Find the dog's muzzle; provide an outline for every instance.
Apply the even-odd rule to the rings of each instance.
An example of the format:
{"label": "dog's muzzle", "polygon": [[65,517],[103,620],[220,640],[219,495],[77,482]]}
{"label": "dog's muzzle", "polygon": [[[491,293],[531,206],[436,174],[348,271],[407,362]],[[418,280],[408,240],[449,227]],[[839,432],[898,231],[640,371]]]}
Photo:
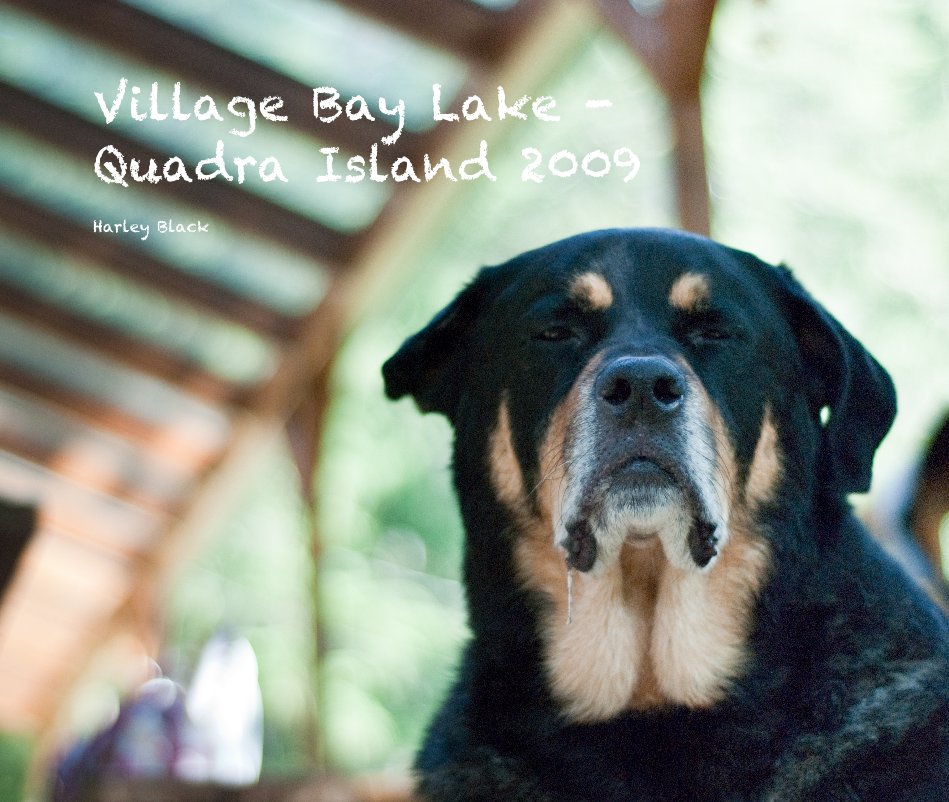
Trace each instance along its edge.
{"label": "dog's muzzle", "polygon": [[621,356],[605,362],[592,382],[585,388],[569,437],[568,480],[558,541],[565,551],[568,566],[584,572],[617,553],[624,542],[640,542],[659,537],[670,561],[705,568],[717,554],[721,523],[714,483],[715,447],[707,422],[703,422],[697,397],[684,370],[669,358],[660,355]]}

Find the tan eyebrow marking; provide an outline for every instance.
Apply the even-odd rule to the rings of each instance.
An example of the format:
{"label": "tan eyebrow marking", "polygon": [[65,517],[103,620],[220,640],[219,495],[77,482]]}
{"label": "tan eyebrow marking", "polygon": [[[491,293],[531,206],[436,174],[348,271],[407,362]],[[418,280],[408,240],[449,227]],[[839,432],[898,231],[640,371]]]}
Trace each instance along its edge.
{"label": "tan eyebrow marking", "polygon": [[603,276],[594,272],[586,272],[577,276],[570,285],[569,294],[586,309],[595,310],[608,309],[613,303],[614,299],[612,289],[609,284]]}
{"label": "tan eyebrow marking", "polygon": [[687,272],[678,277],[671,287],[668,299],[671,305],[684,311],[694,311],[702,308],[708,301],[710,291],[707,275],[693,272]]}

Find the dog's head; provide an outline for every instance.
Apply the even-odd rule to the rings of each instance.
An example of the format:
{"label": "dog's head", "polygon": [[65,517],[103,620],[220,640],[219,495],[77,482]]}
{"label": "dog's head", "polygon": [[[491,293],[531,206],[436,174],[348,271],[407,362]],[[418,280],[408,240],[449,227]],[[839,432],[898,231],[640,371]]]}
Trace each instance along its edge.
{"label": "dog's head", "polygon": [[[537,490],[549,485],[556,542],[566,549],[569,563],[583,572],[610,558],[622,543],[658,537],[670,562],[707,569],[728,536],[733,506],[766,504],[783,477],[804,488],[816,478],[823,492],[839,495],[868,489],[872,455],[891,424],[896,406],[891,382],[875,360],[781,268],[773,268],[748,255],[687,234],[655,231],[606,231],[575,237],[523,255],[499,267],[487,269],[422,331],[410,338],[384,368],[387,391],[392,399],[411,393],[422,410],[444,412],[460,431],[474,425],[493,429],[489,459],[499,500],[527,512],[543,512]],[[485,408],[495,411],[490,422],[483,419]]]}
{"label": "dog's head", "polygon": [[[485,270],[423,330],[411,337],[383,368],[389,397],[413,396],[422,410],[442,412],[456,429],[456,469],[469,477],[458,485],[463,497],[473,482],[486,486],[511,523],[520,568],[534,588],[551,588],[570,567],[592,579],[610,574],[615,565],[650,559],[683,574],[712,575],[720,562],[742,563],[741,549],[768,536],[759,523],[792,496],[801,510],[818,497],[831,501],[868,488],[873,453],[892,422],[896,404],[890,378],[864,349],[783,269],[696,236],[659,230],[610,230],[570,238]],[[746,585],[755,586],[766,569],[760,561]],[[628,590],[630,571],[619,582]]]}

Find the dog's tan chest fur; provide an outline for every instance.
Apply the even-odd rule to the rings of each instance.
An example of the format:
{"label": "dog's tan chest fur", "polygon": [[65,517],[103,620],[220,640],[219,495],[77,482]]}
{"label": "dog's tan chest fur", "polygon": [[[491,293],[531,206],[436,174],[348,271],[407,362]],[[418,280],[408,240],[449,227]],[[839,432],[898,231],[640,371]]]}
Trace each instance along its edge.
{"label": "dog's tan chest fur", "polygon": [[710,706],[721,699],[744,665],[751,603],[767,564],[766,550],[735,534],[716,563],[708,573],[681,571],[667,562],[658,543],[624,546],[620,561],[598,576],[574,574],[570,620],[563,555],[553,545],[538,550],[540,537],[525,538],[518,544],[517,557],[524,582],[551,601],[543,621],[547,666],[552,691],[569,717],[580,722],[604,721],[628,709],[641,710],[676,704],[697,708]]}

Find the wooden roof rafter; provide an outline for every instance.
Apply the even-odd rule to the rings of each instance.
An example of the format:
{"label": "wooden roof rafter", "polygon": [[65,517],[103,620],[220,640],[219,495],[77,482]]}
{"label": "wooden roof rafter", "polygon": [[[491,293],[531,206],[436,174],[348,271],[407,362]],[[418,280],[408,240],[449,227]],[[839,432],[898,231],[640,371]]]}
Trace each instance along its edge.
{"label": "wooden roof rafter", "polygon": [[155,257],[140,249],[132,247],[117,239],[104,237],[94,231],[45,208],[11,194],[0,188],[0,220],[26,238],[40,241],[51,248],[67,252],[120,276],[130,278],[148,288],[184,303],[201,312],[241,325],[264,337],[284,341],[293,336],[298,319],[285,316],[253,298],[235,293],[224,286],[184,270],[178,265]]}
{"label": "wooden roof rafter", "polygon": [[[176,201],[204,207],[220,218],[227,218],[236,226],[265,238],[280,241],[284,246],[311,258],[316,254],[326,254],[325,265],[331,269],[344,265],[350,258],[355,245],[355,237],[335,230],[311,218],[260,196],[251,194],[232,182],[209,180],[183,184],[164,181],[148,186],[149,190]],[[107,144],[114,146],[129,160],[137,158],[146,166],[150,158],[161,164],[173,156],[111,131],[106,132],[98,126],[16,88],[0,80],[0,104],[8,121],[33,136],[38,136],[56,147],[88,161],[91,168],[97,153]]]}
{"label": "wooden roof rafter", "polygon": [[[283,99],[284,105],[279,112],[288,116],[287,124],[311,137],[320,132],[313,115],[313,89],[323,85],[318,76],[314,76],[311,84],[304,84],[265,65],[219,46],[204,38],[116,0],[85,0],[81,3],[64,3],[57,0],[11,0],[33,13],[38,13],[57,25],[82,34],[112,49],[158,67],[184,79],[191,78],[212,89],[220,90],[228,98],[249,95],[258,99],[276,95]],[[372,144],[396,130],[385,118],[369,121],[351,122],[343,116],[333,124],[334,141],[356,152],[368,150]],[[419,158],[425,149],[424,137],[407,130],[400,135],[401,154]]]}
{"label": "wooden roof rafter", "polygon": [[218,449],[208,441],[202,443],[196,438],[193,427],[177,429],[170,425],[157,425],[131,413],[117,404],[110,404],[36,375],[22,368],[0,362],[0,388],[6,387],[33,397],[36,401],[60,409],[63,416],[76,418],[84,427],[102,430],[120,438],[159,458],[173,462],[194,475],[200,476],[210,468],[216,459]]}
{"label": "wooden roof rafter", "polygon": [[[458,55],[475,67],[495,62],[510,50],[511,42],[516,39],[535,14],[538,0],[524,0],[513,2],[506,8],[493,9],[469,0],[402,0],[398,2],[383,0],[350,0],[344,4],[397,29],[411,36]],[[433,20],[439,20],[437,25],[432,24]]]}
{"label": "wooden roof rafter", "polygon": [[123,333],[110,326],[65,309],[61,305],[38,298],[0,279],[0,309],[6,316],[16,318],[83,346],[144,373],[171,383],[188,393],[219,406],[232,407],[246,405],[251,388],[225,380],[196,363],[137,337]]}
{"label": "wooden roof rafter", "polygon": [[137,479],[133,482],[118,474],[110,475],[106,468],[90,458],[69,457],[23,436],[19,433],[0,429],[0,452],[5,452],[35,464],[49,464],[62,476],[82,488],[98,494],[105,494],[149,512],[165,515],[173,512],[177,499],[169,497],[169,492],[158,487],[154,479],[147,481]]}

